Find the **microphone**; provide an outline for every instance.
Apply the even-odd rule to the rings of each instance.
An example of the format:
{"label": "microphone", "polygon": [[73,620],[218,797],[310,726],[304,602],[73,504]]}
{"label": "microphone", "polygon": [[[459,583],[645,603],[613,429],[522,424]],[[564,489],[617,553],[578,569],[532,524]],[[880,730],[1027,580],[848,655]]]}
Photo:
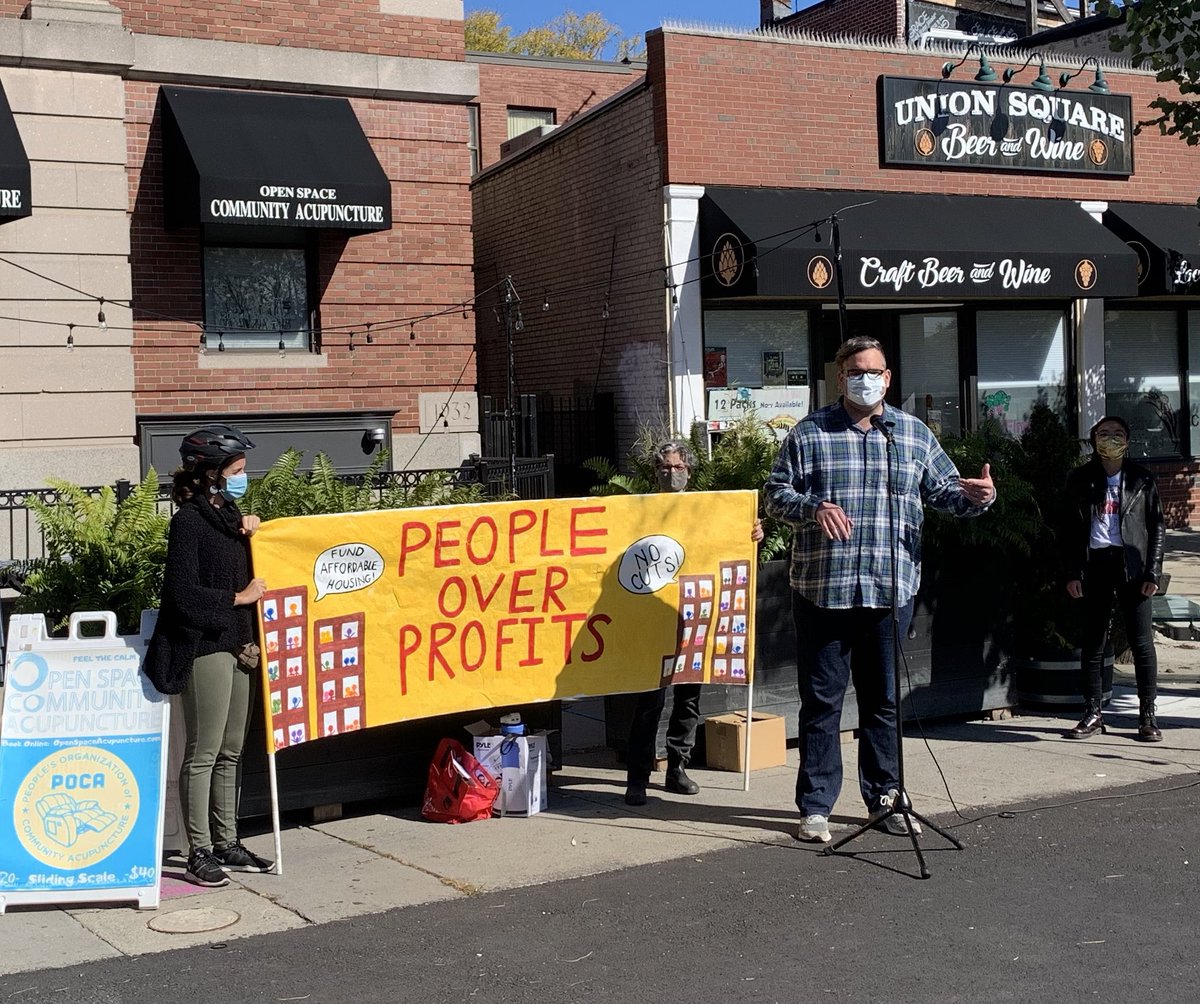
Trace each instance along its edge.
{"label": "microphone", "polygon": [[870,421],[871,426],[881,433],[890,444],[893,440],[893,430],[895,423],[891,421],[886,421],[880,416],[876,414],[871,416]]}

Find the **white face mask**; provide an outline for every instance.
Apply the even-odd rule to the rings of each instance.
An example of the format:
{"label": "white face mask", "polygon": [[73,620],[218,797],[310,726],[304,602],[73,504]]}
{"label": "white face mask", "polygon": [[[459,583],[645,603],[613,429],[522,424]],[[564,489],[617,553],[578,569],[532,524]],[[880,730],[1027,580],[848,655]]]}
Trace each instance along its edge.
{"label": "white face mask", "polygon": [[884,376],[880,375],[863,374],[859,376],[846,378],[846,397],[855,403],[863,407],[872,408],[882,400],[886,391]]}

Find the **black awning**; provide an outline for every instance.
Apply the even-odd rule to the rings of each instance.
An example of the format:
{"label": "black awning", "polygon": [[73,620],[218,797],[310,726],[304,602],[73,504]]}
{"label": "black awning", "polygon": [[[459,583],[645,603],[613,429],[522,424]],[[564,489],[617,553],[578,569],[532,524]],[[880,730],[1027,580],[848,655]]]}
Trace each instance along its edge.
{"label": "black awning", "polygon": [[0,84],[0,221],[28,217],[32,214],[30,168],[27,156],[2,84]]}
{"label": "black awning", "polygon": [[989,298],[1059,298],[1128,296],[1136,290],[1136,260],[1131,250],[1074,202],[1063,200],[839,191],[709,188],[701,201],[700,230],[704,297],[830,297],[836,295],[829,224],[820,227],[821,244],[808,225],[838,212],[846,296],[851,299],[891,300]]}
{"label": "black awning", "polygon": [[1200,295],[1200,210],[1194,205],[1176,205],[1125,203],[1109,203],[1104,219],[1104,224],[1133,249],[1139,258],[1138,292],[1144,295]]}
{"label": "black awning", "polygon": [[389,182],[347,99],[340,98],[162,86],[162,106],[165,210],[168,227],[206,223],[380,231],[391,227],[391,198]]}

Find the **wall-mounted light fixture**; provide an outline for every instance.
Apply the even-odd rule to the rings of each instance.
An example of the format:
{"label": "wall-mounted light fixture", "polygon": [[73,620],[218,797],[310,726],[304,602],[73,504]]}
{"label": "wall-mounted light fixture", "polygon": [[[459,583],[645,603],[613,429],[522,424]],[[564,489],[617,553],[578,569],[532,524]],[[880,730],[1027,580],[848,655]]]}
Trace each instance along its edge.
{"label": "wall-mounted light fixture", "polygon": [[363,432],[360,444],[363,453],[368,455],[375,451],[376,448],[382,448],[386,441],[386,430],[380,426]]}
{"label": "wall-mounted light fixture", "polygon": [[1005,84],[1009,83],[1019,74],[1029,67],[1036,57],[1039,61],[1039,75],[1028,85],[1033,88],[1046,93],[1052,92],[1056,87],[1046,71],[1045,57],[1040,53],[1034,51],[1020,68],[1014,68],[1010,67],[1003,70],[1002,79]]}
{"label": "wall-mounted light fixture", "polygon": [[989,62],[986,54],[981,50],[977,44],[972,44],[966,51],[961,59],[956,62],[948,61],[943,64],[941,71],[942,79],[948,79],[955,70],[969,59],[973,52],[978,54],[979,62],[979,68],[973,78],[979,82],[993,82],[997,79],[997,75]]}
{"label": "wall-mounted light fixture", "polygon": [[1078,76],[1091,64],[1095,66],[1095,75],[1093,83],[1088,86],[1088,90],[1094,93],[1106,95],[1110,93],[1103,71],[1096,57],[1089,55],[1084,60],[1079,69],[1073,72],[1064,71],[1059,78],[1059,88],[1065,88],[1071,80]]}

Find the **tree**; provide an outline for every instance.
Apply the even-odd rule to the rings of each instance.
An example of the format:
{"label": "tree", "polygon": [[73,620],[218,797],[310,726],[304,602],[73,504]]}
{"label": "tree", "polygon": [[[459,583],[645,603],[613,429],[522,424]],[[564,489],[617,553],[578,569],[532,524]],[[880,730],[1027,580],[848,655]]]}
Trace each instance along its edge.
{"label": "tree", "polygon": [[484,9],[470,12],[465,19],[466,48],[470,51],[487,52],[503,52],[533,56],[597,60],[601,58],[607,48],[615,47],[616,59],[643,57],[645,52],[641,36],[624,36],[619,26],[606,20],[602,14],[594,11],[580,15],[572,11],[567,11],[542,26],[534,27],[514,37],[512,29],[503,23],[503,15],[496,11]]}
{"label": "tree", "polygon": [[1109,3],[1108,15],[1125,19],[1124,31],[1114,32],[1110,44],[1114,50],[1127,53],[1133,65],[1155,70],[1157,82],[1173,84],[1179,89],[1179,99],[1160,95],[1149,106],[1157,112],[1157,116],[1138,125],[1157,125],[1163,134],[1178,136],[1190,145],[1200,144],[1200,4],[1200,0],[1141,0],[1120,5]]}
{"label": "tree", "polygon": [[512,44],[511,33],[512,29],[501,24],[502,16],[499,12],[488,10],[478,10],[467,13],[464,24],[466,50],[477,52],[510,52]]}

